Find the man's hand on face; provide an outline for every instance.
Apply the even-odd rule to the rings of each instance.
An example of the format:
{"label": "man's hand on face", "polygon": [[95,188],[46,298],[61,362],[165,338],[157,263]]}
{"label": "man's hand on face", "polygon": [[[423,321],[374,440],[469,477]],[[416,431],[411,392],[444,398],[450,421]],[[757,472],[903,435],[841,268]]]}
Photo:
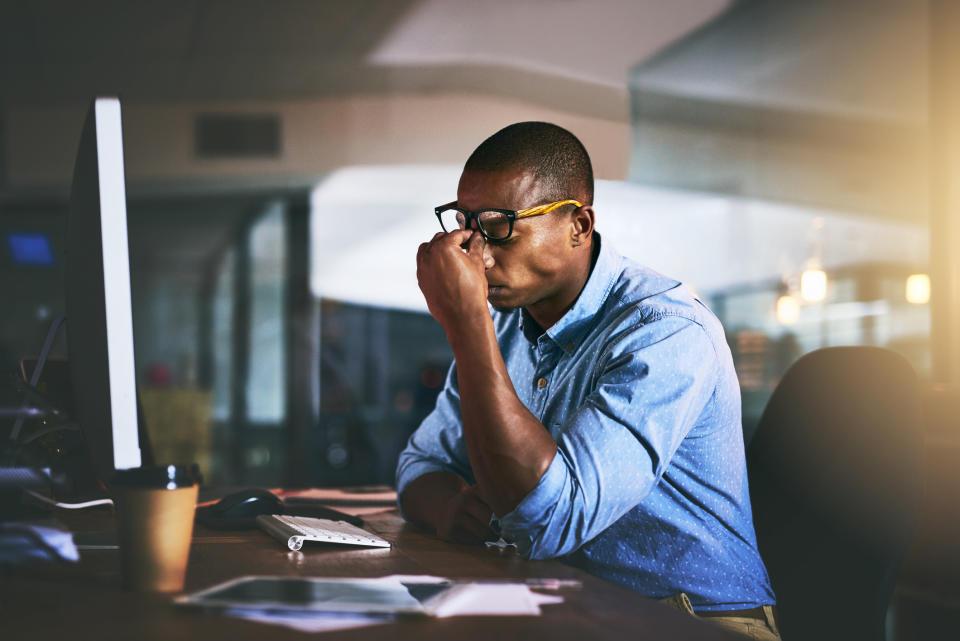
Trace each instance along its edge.
{"label": "man's hand on face", "polygon": [[437,536],[444,540],[458,543],[479,544],[493,537],[493,533],[490,527],[490,521],[492,510],[481,496],[477,485],[466,487],[449,498],[441,507],[436,529]]}
{"label": "man's hand on face", "polygon": [[484,252],[485,242],[481,234],[472,230],[461,230],[448,233],[439,232],[431,241],[420,245],[417,257],[417,275],[419,286],[425,297],[430,312],[443,327],[455,324],[459,315],[474,313],[481,309],[486,313],[487,286]]}

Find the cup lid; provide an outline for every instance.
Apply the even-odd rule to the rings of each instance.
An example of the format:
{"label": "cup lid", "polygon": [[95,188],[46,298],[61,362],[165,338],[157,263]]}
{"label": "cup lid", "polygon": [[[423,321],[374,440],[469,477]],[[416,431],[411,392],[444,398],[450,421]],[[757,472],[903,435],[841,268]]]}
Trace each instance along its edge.
{"label": "cup lid", "polygon": [[117,470],[110,485],[124,487],[159,488],[174,489],[196,485],[202,483],[202,476],[196,463],[188,465],[161,465]]}

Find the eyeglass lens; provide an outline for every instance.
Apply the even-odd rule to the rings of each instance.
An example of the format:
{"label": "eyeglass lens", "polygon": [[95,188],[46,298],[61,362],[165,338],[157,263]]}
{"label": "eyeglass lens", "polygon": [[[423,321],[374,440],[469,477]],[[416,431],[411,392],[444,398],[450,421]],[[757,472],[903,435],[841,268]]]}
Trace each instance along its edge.
{"label": "eyeglass lens", "polygon": [[[493,211],[484,211],[477,214],[477,220],[480,227],[485,236],[494,240],[503,239],[510,235],[510,219],[504,213]],[[468,228],[465,214],[454,209],[443,210],[440,216],[442,225],[445,231],[449,232]]]}

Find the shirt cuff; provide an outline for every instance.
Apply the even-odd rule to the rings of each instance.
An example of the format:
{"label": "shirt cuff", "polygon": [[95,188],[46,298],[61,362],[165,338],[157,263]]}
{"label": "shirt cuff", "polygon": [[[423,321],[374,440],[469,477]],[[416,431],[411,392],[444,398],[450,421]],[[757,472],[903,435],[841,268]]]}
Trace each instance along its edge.
{"label": "shirt cuff", "polygon": [[568,482],[569,471],[561,451],[558,449],[552,461],[538,483],[513,510],[500,519],[500,526],[504,538],[515,543],[521,555],[530,558],[538,557],[536,544],[543,539],[542,534],[547,527],[562,495],[563,489]]}

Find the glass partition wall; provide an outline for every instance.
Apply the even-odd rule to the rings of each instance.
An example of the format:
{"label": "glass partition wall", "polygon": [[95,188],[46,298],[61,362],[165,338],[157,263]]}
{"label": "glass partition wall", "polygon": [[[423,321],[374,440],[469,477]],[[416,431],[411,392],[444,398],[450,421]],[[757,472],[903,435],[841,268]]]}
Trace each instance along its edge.
{"label": "glass partition wall", "polygon": [[287,204],[295,194],[233,195],[168,199],[130,199],[129,216],[135,343],[141,402],[158,461],[198,462],[208,482],[217,484],[256,483],[274,484],[282,479],[285,461],[287,379],[285,334],[287,273]]}
{"label": "glass partition wall", "polygon": [[[159,459],[200,463],[210,482],[221,484],[336,484],[391,483],[397,453],[433,404],[453,358],[442,331],[427,312],[415,280],[416,246],[439,229],[431,206],[452,199],[459,174],[458,166],[344,168],[319,181],[312,190],[289,193],[159,200],[130,200],[131,260],[137,366],[143,408]],[[743,390],[745,434],[748,438],[782,372],[803,353],[828,345],[870,344],[887,346],[907,356],[921,377],[931,377],[928,230],[923,222],[884,218],[814,206],[631,181],[598,181],[596,191],[597,230],[621,253],[684,282],[717,313],[725,326]],[[4,335],[8,366],[41,343],[45,325],[63,304],[57,262],[43,267],[19,269],[7,285],[26,293],[12,310],[23,316],[18,337]],[[53,207],[30,220],[43,222],[56,255],[62,212]]]}
{"label": "glass partition wall", "polygon": [[[721,202],[711,219],[684,233],[677,252],[693,251],[709,282],[700,281],[692,269],[689,278],[724,323],[742,387],[745,435],[749,438],[779,377],[800,355],[825,346],[877,344],[905,355],[923,381],[932,381],[938,356],[931,347],[931,264],[928,79],[930,71],[927,8],[921,3],[889,4],[870,16],[856,3],[779,3],[743,2],[706,27],[631,70],[630,80],[632,133],[630,183]],[[685,205],[660,211],[665,218],[684,214]],[[714,243],[732,251],[715,252]]]}

